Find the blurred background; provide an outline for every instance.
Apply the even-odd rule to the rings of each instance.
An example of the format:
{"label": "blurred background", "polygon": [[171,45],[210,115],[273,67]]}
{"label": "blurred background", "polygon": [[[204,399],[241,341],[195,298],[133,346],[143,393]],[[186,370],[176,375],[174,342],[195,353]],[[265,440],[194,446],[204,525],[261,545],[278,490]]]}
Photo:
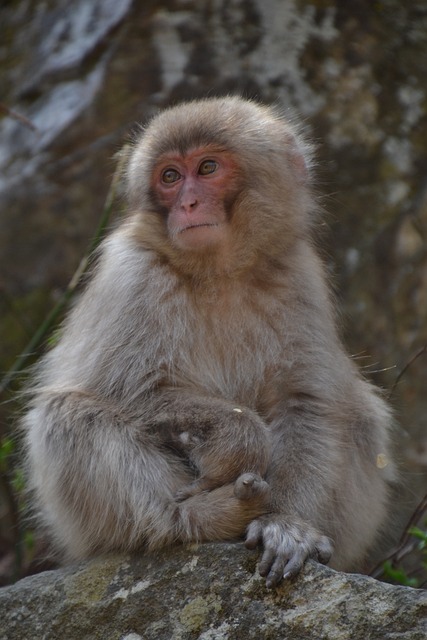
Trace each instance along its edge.
{"label": "blurred background", "polygon": [[[62,313],[46,319],[64,295],[105,214],[118,152],[137,122],[142,124],[162,107],[195,97],[236,94],[279,105],[298,117],[317,146],[317,188],[325,213],[320,239],[341,313],[344,340],[367,377],[385,389],[397,416],[396,445],[403,472],[384,549],[398,537],[408,517],[426,492],[427,440],[427,6],[425,0],[173,0],[2,0],[0,6],[0,372],[0,473],[0,585],[31,570],[38,553],[30,528],[19,518],[25,503],[16,421],[21,406],[16,394],[25,379],[25,369],[43,351]],[[114,226],[125,206],[119,190],[107,227]],[[17,361],[30,343],[31,359]],[[46,328],[31,342],[42,323]]]}

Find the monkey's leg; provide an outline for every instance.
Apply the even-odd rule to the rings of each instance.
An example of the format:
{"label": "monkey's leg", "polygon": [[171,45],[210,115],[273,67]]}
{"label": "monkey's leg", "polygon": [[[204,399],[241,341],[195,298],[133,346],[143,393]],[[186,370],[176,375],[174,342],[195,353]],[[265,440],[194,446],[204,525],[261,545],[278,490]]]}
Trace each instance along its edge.
{"label": "monkey's leg", "polygon": [[[210,492],[196,495],[176,505],[173,516],[175,527],[175,538],[183,542],[226,540],[241,538],[244,534],[247,526],[252,520],[269,511],[271,494],[269,485],[256,474],[245,473],[241,475],[234,484],[225,485]],[[157,547],[159,542],[155,540],[150,546]],[[164,544],[168,544],[171,540],[164,540]]]}
{"label": "monkey's leg", "polygon": [[[196,496],[182,503],[176,503],[174,496],[176,490],[191,482],[191,476],[180,459],[159,446],[158,440],[145,433],[139,426],[107,404],[86,393],[76,392],[56,392],[52,390],[39,399],[38,405],[27,414],[26,420],[29,457],[33,486],[45,523],[59,546],[63,548],[70,559],[77,559],[114,549],[130,550],[146,544],[149,548],[158,548],[175,541],[218,540],[242,535],[248,522],[269,510],[264,490],[250,492],[249,497],[234,491],[234,484],[229,484],[207,494]],[[266,484],[260,481],[260,490]]]}

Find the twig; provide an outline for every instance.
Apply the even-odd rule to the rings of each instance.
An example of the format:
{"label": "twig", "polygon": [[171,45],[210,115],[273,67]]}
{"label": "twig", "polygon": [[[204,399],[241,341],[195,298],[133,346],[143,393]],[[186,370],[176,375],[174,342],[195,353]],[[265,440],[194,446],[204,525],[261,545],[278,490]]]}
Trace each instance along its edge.
{"label": "twig", "polygon": [[410,529],[419,521],[422,515],[427,509],[427,493],[417,507],[411,516],[400,539],[398,544],[389,555],[382,559],[380,563],[376,565],[369,575],[375,578],[379,577],[383,572],[383,565],[387,560],[391,561],[393,565],[400,561],[404,557],[410,553],[418,545],[418,541],[410,542],[411,534]]}
{"label": "twig", "polygon": [[390,396],[393,394],[399,382],[406,372],[415,361],[422,355],[427,352],[427,344],[422,347],[420,351],[415,354],[404,367],[399,374],[396,379],[392,387],[390,392]]}
{"label": "twig", "polygon": [[8,116],[16,120],[36,133],[38,131],[37,127],[27,118],[21,114],[11,109],[7,106],[4,103],[0,102],[0,110],[7,114]]}

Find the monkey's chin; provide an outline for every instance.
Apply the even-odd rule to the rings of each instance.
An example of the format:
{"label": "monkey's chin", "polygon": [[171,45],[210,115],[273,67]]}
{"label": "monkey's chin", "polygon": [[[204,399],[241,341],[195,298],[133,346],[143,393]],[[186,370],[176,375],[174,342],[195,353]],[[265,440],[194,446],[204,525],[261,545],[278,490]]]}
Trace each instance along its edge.
{"label": "monkey's chin", "polygon": [[206,224],[192,225],[180,230],[175,237],[175,242],[178,247],[185,250],[200,251],[208,249],[212,249],[221,244],[223,232],[222,226],[218,224],[210,224]]}

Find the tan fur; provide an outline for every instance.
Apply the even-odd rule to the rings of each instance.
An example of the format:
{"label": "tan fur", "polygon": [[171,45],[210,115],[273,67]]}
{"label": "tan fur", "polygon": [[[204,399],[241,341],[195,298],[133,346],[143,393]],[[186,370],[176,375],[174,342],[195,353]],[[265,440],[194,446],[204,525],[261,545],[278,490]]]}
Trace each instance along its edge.
{"label": "tan fur", "polygon": [[[362,379],[339,342],[323,267],[313,247],[310,230],[318,214],[310,186],[310,149],[285,120],[270,109],[234,97],[185,104],[159,114],[136,142],[128,166],[129,219],[105,241],[95,276],[66,322],[60,342],[41,362],[32,406],[25,419],[30,476],[43,520],[68,558],[80,558],[115,548],[157,547],[177,541],[216,540],[240,537],[248,526],[247,546],[264,545],[260,569],[270,585],[298,570],[309,555],[327,562],[333,545],[332,567],[353,570],[360,565],[386,515],[387,485],[394,473],[389,451],[390,412],[375,390]],[[159,156],[216,144],[232,153],[239,168],[239,188],[223,245],[210,251],[180,251],[168,236],[165,218],[157,211],[150,178]],[[255,483],[246,496],[239,475],[248,472]],[[376,466],[377,455],[385,454],[390,464],[383,470]]]}

